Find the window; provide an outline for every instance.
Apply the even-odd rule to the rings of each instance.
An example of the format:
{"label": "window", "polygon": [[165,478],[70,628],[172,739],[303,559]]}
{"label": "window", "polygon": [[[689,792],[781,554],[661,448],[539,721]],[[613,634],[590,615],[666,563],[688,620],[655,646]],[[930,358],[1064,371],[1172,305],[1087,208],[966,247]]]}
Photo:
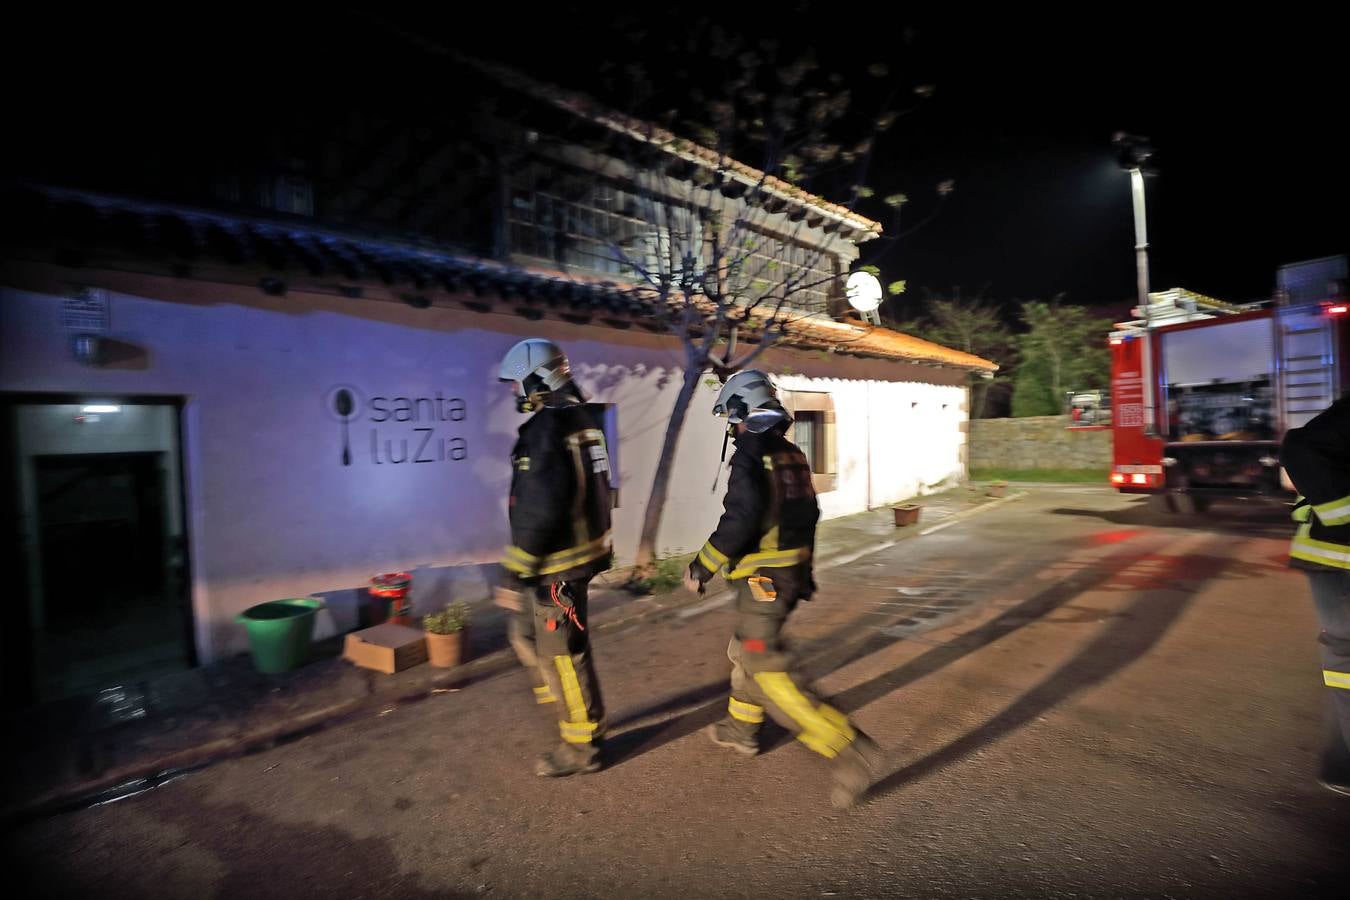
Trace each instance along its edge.
{"label": "window", "polygon": [[297,172],[243,179],[237,174],[229,174],[218,177],[213,181],[211,190],[215,199],[229,204],[246,203],[262,209],[301,216],[313,217],[315,213],[315,188],[309,178]]}
{"label": "window", "polygon": [[[591,272],[637,281],[651,281],[663,274],[679,276],[688,264],[698,274],[709,259],[704,243],[711,239],[697,209],[652,197],[630,184],[541,159],[512,173],[508,217],[512,252]],[[745,231],[737,248],[724,254],[731,295],[749,301],[787,297],[787,306],[808,312],[826,312],[837,279],[838,265],[833,253],[762,233]]]}
{"label": "window", "polygon": [[780,399],[793,417],[794,423],[788,436],[804,454],[811,466],[813,486],[817,494],[835,490],[837,485],[837,456],[835,415],[833,397],[825,392],[781,391]]}
{"label": "window", "polygon": [[794,421],[794,441],[810,463],[813,473],[824,473],[823,448],[824,413],[817,411],[799,412]]}
{"label": "window", "polygon": [[829,300],[836,277],[835,259],[832,253],[788,240],[781,240],[767,235],[751,233],[742,240],[740,252],[728,260],[733,291],[751,300],[759,300],[767,295],[774,299],[786,297],[786,306],[808,312],[827,312]]}
{"label": "window", "polygon": [[697,268],[702,258],[702,228],[698,216],[690,209],[652,200],[625,186],[578,170],[540,162],[522,168],[513,175],[508,215],[513,253],[540,258],[570,267],[637,280],[651,280],[663,272],[679,272],[687,260]]}

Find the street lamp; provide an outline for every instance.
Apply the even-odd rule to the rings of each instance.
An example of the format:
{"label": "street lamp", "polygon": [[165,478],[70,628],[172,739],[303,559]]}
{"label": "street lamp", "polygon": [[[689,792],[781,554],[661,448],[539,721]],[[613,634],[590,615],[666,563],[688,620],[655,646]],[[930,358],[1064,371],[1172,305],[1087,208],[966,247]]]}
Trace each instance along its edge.
{"label": "street lamp", "polygon": [[[1136,244],[1137,284],[1138,303],[1143,313],[1147,335],[1151,325],[1149,294],[1148,249],[1145,202],[1144,177],[1158,174],[1151,164],[1154,151],[1147,138],[1119,132],[1114,135],[1113,144],[1120,167],[1129,172],[1131,179]],[[1146,340],[1142,357],[1143,404],[1146,433],[1153,434],[1156,428],[1155,395],[1151,348],[1151,340]]]}

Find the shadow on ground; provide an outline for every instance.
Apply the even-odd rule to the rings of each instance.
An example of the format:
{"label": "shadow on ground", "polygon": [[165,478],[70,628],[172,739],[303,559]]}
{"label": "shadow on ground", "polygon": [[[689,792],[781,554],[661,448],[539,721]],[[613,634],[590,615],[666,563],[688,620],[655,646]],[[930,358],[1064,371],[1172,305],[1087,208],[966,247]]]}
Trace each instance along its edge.
{"label": "shadow on ground", "polygon": [[[1104,588],[1135,564],[1156,560],[1160,569],[1151,575],[1160,586],[1173,586],[1184,599],[1231,563],[1218,557],[1164,556],[1156,552],[1168,542],[1157,538],[1144,547],[1121,547],[1098,559],[1083,563],[1077,570],[978,627],[905,663],[897,669],[834,696],[830,702],[849,713],[921,678],[934,673],[1065,606],[1083,593]],[[723,717],[728,682],[720,681],[695,687],[623,716],[611,725],[615,733],[609,743],[610,765],[616,765],[693,733]],[[861,630],[849,625],[832,639],[814,641],[811,646],[827,648],[800,667],[805,677],[814,672],[830,671],[876,653],[904,639],[882,633],[885,623],[872,622]],[[691,706],[696,708],[670,719],[619,732],[624,725]],[[782,744],[786,737],[766,734],[763,746],[766,752]],[[845,633],[855,636],[853,640],[841,640]]]}
{"label": "shadow on ground", "polygon": [[[1165,635],[1204,584],[1218,577],[1233,562],[1225,557],[1189,555],[1168,557],[1170,573],[1178,584],[1184,571],[1187,586],[1145,592],[1120,613],[1099,636],[1030,691],[982,725],[944,747],[888,775],[872,789],[872,796],[885,794],[942,769],[1013,732],[1078,693],[1100,683],[1143,656]],[[860,702],[865,703],[948,664],[945,647],[940,647],[871,682],[844,693],[839,699],[847,709]],[[988,642],[976,636],[982,628],[966,636],[981,646]],[[926,663],[924,659],[937,654],[938,658]]]}

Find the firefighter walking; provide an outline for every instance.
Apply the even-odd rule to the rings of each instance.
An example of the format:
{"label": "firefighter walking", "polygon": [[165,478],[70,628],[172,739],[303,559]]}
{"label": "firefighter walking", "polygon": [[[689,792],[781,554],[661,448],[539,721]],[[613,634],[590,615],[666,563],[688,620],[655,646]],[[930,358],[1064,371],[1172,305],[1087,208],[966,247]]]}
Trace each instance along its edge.
{"label": "firefighter walking", "polygon": [[685,587],[697,592],[720,570],[736,588],[737,629],[727,651],[732,667],[727,716],[706,730],[713,743],[749,756],[758,753],[758,732],[767,714],[810,749],[834,761],[832,801],[838,807],[852,806],[870,785],[878,752],[875,744],[841,712],[812,695],[790,670],[790,660],[781,632],[795,605],[813,595],[812,555],[819,510],[811,479],[811,467],[801,451],[783,436],[791,421],[768,377],[759,371],[747,370],[730,377],[720,392],[712,412],[727,419],[736,444],[721,519],[685,575]]}
{"label": "firefighter walking", "polygon": [[509,510],[511,541],[501,561],[502,583],[497,592],[496,603],[511,610],[510,641],[519,659],[532,674],[535,702],[556,707],[561,740],[558,748],[539,757],[535,769],[537,775],[557,777],[599,770],[604,732],[604,707],[588,640],[587,607],[589,580],[611,566],[611,481],[601,407],[587,403],[571,377],[568,361],[560,348],[548,340],[532,339],[515,344],[502,359],[498,378],[514,385],[518,411],[534,413],[520,429],[513,452]]}
{"label": "firefighter walking", "polygon": [[1286,432],[1281,451],[1281,462],[1300,495],[1293,514],[1298,526],[1290,549],[1291,565],[1306,570],[1321,630],[1320,639],[1324,681],[1328,694],[1328,733],[1318,778],[1326,788],[1350,796],[1350,397],[1344,397],[1303,426]]}

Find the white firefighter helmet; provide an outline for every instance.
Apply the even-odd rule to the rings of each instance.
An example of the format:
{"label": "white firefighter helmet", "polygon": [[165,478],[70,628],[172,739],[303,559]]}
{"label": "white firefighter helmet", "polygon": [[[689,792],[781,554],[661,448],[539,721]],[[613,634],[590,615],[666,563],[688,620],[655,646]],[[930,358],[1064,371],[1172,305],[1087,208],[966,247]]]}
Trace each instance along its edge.
{"label": "white firefighter helmet", "polygon": [[743,370],[733,375],[723,386],[713,407],[713,415],[726,416],[732,424],[745,423],[747,430],[756,433],[766,432],[778,425],[790,422],[791,418],[778,399],[777,392],[766,374],[757,370]]}
{"label": "white firefighter helmet", "polygon": [[553,394],[561,391],[572,383],[568,360],[559,346],[546,339],[533,338],[521,341],[510,348],[504,356],[499,368],[499,381],[515,383],[517,395],[517,406],[520,411],[527,412],[548,401]]}

